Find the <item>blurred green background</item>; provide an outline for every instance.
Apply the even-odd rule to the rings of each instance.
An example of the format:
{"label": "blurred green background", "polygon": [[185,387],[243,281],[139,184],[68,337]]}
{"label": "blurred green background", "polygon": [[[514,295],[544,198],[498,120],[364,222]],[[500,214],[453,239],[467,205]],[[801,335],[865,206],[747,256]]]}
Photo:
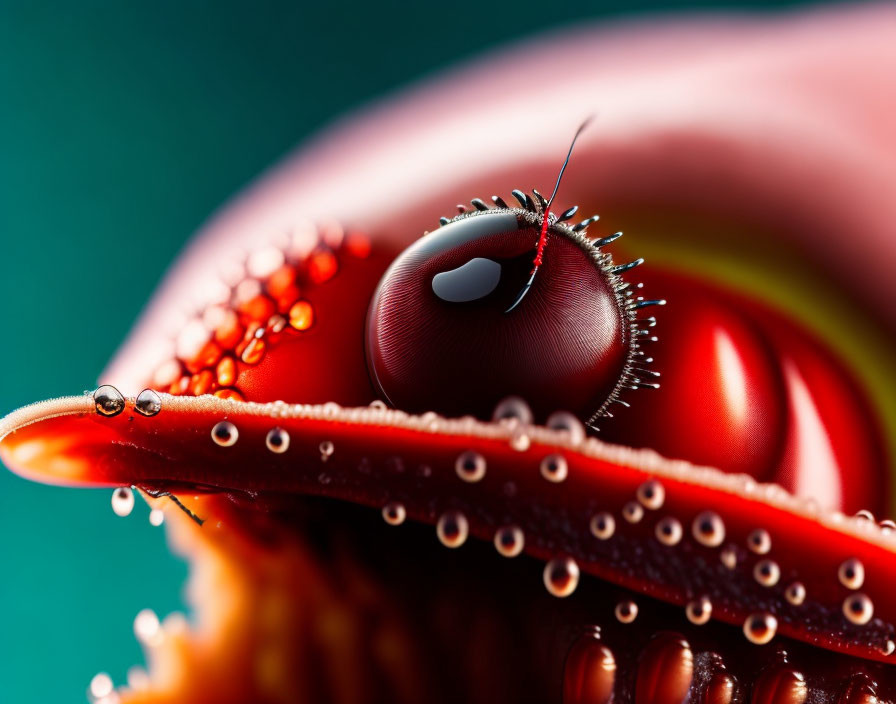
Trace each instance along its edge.
{"label": "blurred green background", "polygon": [[[795,3],[652,2],[624,0],[549,4],[520,0],[501,9],[483,3],[341,4],[194,2],[121,3],[117,2],[29,3],[0,0],[0,319],[4,332],[0,349],[0,414],[31,401],[93,388],[98,375],[185,240],[211,212],[284,153],[341,113],[477,53],[546,28],[643,14],[710,8],[758,10]],[[108,492],[62,490],[32,484],[0,471],[0,664],[1,700],[9,702],[80,702],[93,674],[104,669],[120,684],[128,667],[143,660],[131,630],[134,615],[147,606],[164,615],[180,607],[186,566],[168,554],[161,529],[150,527],[142,501],[128,520],[111,513]]]}

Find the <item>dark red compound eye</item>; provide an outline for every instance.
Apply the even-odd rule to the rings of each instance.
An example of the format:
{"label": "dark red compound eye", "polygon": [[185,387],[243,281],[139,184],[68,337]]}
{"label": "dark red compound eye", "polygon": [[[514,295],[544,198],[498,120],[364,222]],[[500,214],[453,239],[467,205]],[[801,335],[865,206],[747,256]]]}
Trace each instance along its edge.
{"label": "dark red compound eye", "polygon": [[448,415],[472,414],[487,419],[501,399],[514,395],[524,397],[539,421],[558,409],[568,410],[593,424],[624,388],[644,385],[634,368],[644,356],[639,347],[647,332],[638,328],[633,287],[618,275],[641,261],[616,267],[601,247],[616,237],[593,241],[584,236],[590,219],[572,227],[564,223],[576,213],[573,207],[557,217],[548,214],[549,253],[542,258],[539,273],[521,300],[520,295],[530,277],[548,203],[535,191],[535,199],[514,191],[523,208],[510,208],[498,197],[492,210],[479,200],[472,201],[477,210],[459,216],[407,248],[388,268],[375,293],[368,314],[366,348],[370,376],[382,397],[397,408],[412,412],[436,411]]}

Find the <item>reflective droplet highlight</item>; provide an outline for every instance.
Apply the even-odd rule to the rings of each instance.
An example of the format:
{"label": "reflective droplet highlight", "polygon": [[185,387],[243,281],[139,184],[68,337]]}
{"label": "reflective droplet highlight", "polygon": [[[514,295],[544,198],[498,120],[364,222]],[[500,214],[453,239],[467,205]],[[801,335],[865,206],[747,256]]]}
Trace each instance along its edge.
{"label": "reflective droplet highlight", "polygon": [[499,554],[504,557],[511,558],[520,554],[523,550],[525,541],[523,531],[518,526],[512,525],[500,527],[496,532],[494,538],[494,545]]}
{"label": "reflective droplet highlight", "polygon": [[614,610],[614,615],[619,622],[625,624],[630,624],[637,618],[638,612],[638,606],[633,600],[623,600],[618,603]]}
{"label": "reflective droplet highlight", "polygon": [[461,513],[457,511],[450,511],[441,515],[437,523],[437,535],[441,543],[449,548],[457,548],[463,545],[467,538],[469,533],[469,526],[466,517]]}
{"label": "reflective droplet highlight", "polygon": [[745,636],[750,642],[758,645],[766,644],[774,638],[777,628],[777,620],[772,614],[765,612],[758,612],[752,614],[747,617],[744,623],[743,630]]}
{"label": "reflective droplet highlight", "polygon": [[222,447],[229,447],[233,445],[237,442],[239,433],[235,425],[228,421],[220,421],[211,429],[211,437],[216,444]]}
{"label": "reflective droplet highlight", "polygon": [[639,486],[636,494],[639,502],[646,508],[652,510],[656,510],[662,507],[665,499],[665,490],[662,484],[656,479],[652,479],[643,483]]}
{"label": "reflective droplet highlight", "polygon": [[540,465],[540,472],[543,478],[552,483],[559,483],[565,480],[568,475],[568,466],[564,457],[558,454],[552,454],[544,458]]}
{"label": "reflective droplet highlight", "polygon": [[750,550],[756,554],[763,555],[768,553],[771,549],[771,535],[764,529],[756,529],[751,532],[747,539],[747,545]]}
{"label": "reflective droplet highlight", "polygon": [[134,493],[130,487],[119,487],[114,490],[112,495],[111,504],[113,511],[117,516],[124,517],[129,515],[133,510],[135,503]]}
{"label": "reflective droplet highlight", "polygon": [[850,595],[843,601],[842,610],[845,617],[852,623],[858,625],[864,625],[868,623],[873,616],[874,610],[873,604],[870,598],[863,593],[856,593]]}
{"label": "reflective droplet highlight", "polygon": [[516,396],[511,396],[498,403],[493,412],[492,419],[495,422],[507,421],[516,422],[521,425],[531,425],[533,421],[533,415],[531,410],[527,403],[520,397]]}
{"label": "reflective droplet highlight", "polygon": [[766,559],[756,562],[753,572],[754,579],[763,586],[767,587],[771,587],[777,584],[780,578],[780,569],[776,562]]}
{"label": "reflective droplet highlight", "polygon": [[100,415],[107,417],[112,417],[121,413],[125,407],[125,400],[122,394],[114,387],[110,385],[102,385],[96,389],[93,395],[96,411]]}
{"label": "reflective droplet highlight", "polygon": [[706,547],[717,547],[724,541],[725,535],[725,527],[723,522],[719,515],[712,511],[703,511],[694,520],[692,526],[692,535],[697,542]]}
{"label": "reflective droplet highlight", "polygon": [[151,389],[144,389],[137,397],[135,401],[135,410],[143,416],[151,417],[159,413],[162,407],[161,398],[158,393]]}
{"label": "reflective droplet highlight", "polygon": [[543,573],[544,584],[551,595],[560,598],[566,598],[574,592],[579,582],[580,572],[578,565],[570,556],[560,556],[552,559],[545,566]]}
{"label": "reflective droplet highlight", "polygon": [[710,600],[707,596],[703,596],[689,602],[686,606],[686,616],[690,622],[696,625],[703,625],[710,620],[712,612],[712,605]]}
{"label": "reflective droplet highlight", "polygon": [[402,503],[393,501],[386,504],[382,509],[382,516],[385,522],[390,525],[395,526],[401,525],[406,519],[406,509]]}
{"label": "reflective droplet highlight", "polygon": [[473,451],[467,451],[459,455],[455,463],[455,469],[459,478],[466,482],[473,483],[477,482],[483,479],[486,473],[487,466],[484,457],[478,453]]}
{"label": "reflective droplet highlight", "polygon": [[666,517],[658,522],[655,529],[655,536],[661,543],[667,546],[672,546],[677,545],[680,541],[683,533],[681,524],[677,519],[670,517]]}
{"label": "reflective droplet highlight", "polygon": [[864,583],[865,575],[864,565],[858,559],[852,558],[845,561],[839,566],[838,573],[838,578],[841,584],[848,589],[855,590],[861,588]]}
{"label": "reflective droplet highlight", "polygon": [[290,442],[290,437],[287,431],[278,427],[274,427],[267,433],[265,442],[268,450],[275,453],[280,454],[284,453],[288,450]]}
{"label": "reflective droplet highlight", "polygon": [[590,524],[590,531],[595,537],[601,540],[607,540],[612,537],[615,532],[615,520],[611,514],[607,512],[601,512],[592,517]]}

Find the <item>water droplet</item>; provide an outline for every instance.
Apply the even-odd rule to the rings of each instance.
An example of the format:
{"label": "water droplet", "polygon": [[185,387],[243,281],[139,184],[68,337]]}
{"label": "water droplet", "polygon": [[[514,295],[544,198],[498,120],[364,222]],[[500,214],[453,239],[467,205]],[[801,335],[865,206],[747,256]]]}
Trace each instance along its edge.
{"label": "water droplet", "polygon": [[388,407],[384,401],[377,399],[370,402],[369,407],[371,410],[378,411],[385,411]]}
{"label": "water droplet", "polygon": [[111,502],[112,509],[115,514],[121,517],[128,516],[134,508],[135,500],[133,492],[130,487],[119,487],[113,491]]}
{"label": "water droplet", "polygon": [[543,478],[553,483],[559,483],[565,480],[568,475],[568,466],[564,457],[558,454],[552,454],[544,458],[540,465],[540,472]]}
{"label": "water droplet", "polygon": [[270,429],[266,436],[266,447],[272,452],[279,454],[284,453],[289,449],[290,437],[287,431],[278,427]]}
{"label": "water droplet", "polygon": [[601,540],[607,540],[612,537],[615,532],[615,520],[611,514],[607,512],[602,512],[593,516],[590,522],[590,531],[595,537]]}
{"label": "water droplet", "polygon": [[259,337],[253,337],[242,351],[241,358],[244,363],[253,365],[257,364],[263,359],[266,349],[266,345],[263,339]]}
{"label": "water droplet", "polygon": [[638,501],[646,508],[652,510],[656,510],[662,507],[665,499],[665,490],[662,484],[656,479],[651,479],[640,485],[636,493]]}
{"label": "water droplet", "polygon": [[106,672],[100,672],[93,677],[90,683],[89,690],[91,696],[98,699],[109,696],[112,692],[114,686],[111,678]]}
{"label": "water droplet", "polygon": [[848,596],[843,602],[842,608],[844,616],[852,623],[858,625],[865,625],[870,621],[873,615],[874,611],[873,603],[869,597],[863,593],[856,593]]}
{"label": "water droplet", "polygon": [[580,573],[578,565],[570,556],[560,556],[554,558],[547,563],[544,569],[543,576],[544,583],[549,593],[557,598],[565,598],[574,592],[578,584]]}
{"label": "water droplet", "polygon": [[330,441],[324,441],[320,443],[319,448],[321,459],[322,462],[326,462],[334,453],[335,449],[334,443]]}
{"label": "water droplet", "polygon": [[707,596],[702,596],[689,602],[685,609],[688,620],[695,625],[702,625],[706,623],[710,620],[712,612],[712,605],[710,600]]}
{"label": "water droplet", "polygon": [[780,569],[776,562],[767,559],[763,559],[755,564],[753,572],[754,579],[763,586],[767,587],[771,587],[777,584],[780,578]]}
{"label": "water droplet", "polygon": [[885,519],[880,522],[880,527],[882,532],[886,534],[891,534],[896,532],[896,522],[889,519]]}
{"label": "water droplet", "polygon": [[494,544],[496,549],[502,556],[510,558],[519,555],[522,551],[524,547],[524,536],[523,532],[518,526],[512,525],[500,527],[496,532],[494,538]]}
{"label": "water droplet", "polygon": [[748,616],[744,621],[743,632],[749,642],[760,645],[768,643],[774,638],[777,628],[777,619],[772,614],[765,612],[757,612]]}
{"label": "water droplet", "polygon": [[727,569],[732,570],[736,568],[738,560],[737,552],[735,546],[729,545],[720,552],[720,560]]}
{"label": "water droplet", "polygon": [[530,437],[524,432],[518,430],[511,435],[510,444],[511,448],[519,452],[523,452],[529,449],[531,442]]}
{"label": "water droplet", "polygon": [[841,564],[838,570],[838,577],[840,582],[844,587],[854,590],[861,588],[864,582],[865,574],[864,565],[857,559],[853,558],[845,561]]}
{"label": "water droplet", "polygon": [[862,509],[856,512],[855,517],[860,519],[869,521],[874,522],[874,515],[870,511]]}
{"label": "water droplet", "polygon": [[768,553],[771,549],[771,538],[769,532],[763,529],[756,529],[750,533],[747,539],[747,545],[750,550],[756,554],[763,555]]}
{"label": "water droplet", "polygon": [[622,514],[626,521],[633,524],[639,523],[642,520],[644,513],[643,507],[638,503],[633,501],[625,504],[622,510]]}
{"label": "water droplet", "polygon": [[521,397],[515,396],[510,396],[498,403],[494,410],[492,418],[493,422],[510,421],[515,421],[520,425],[531,425],[533,421],[533,414],[527,403]]}
{"label": "water droplet", "polygon": [[157,392],[151,389],[144,389],[137,397],[135,403],[135,410],[142,415],[149,417],[153,416],[159,413],[161,409],[161,399]]}
{"label": "water droplet", "polygon": [[160,633],[160,623],[158,617],[154,611],[150,609],[144,609],[139,612],[135,618],[134,623],[134,633],[140,643],[151,643]]}
{"label": "water droplet", "polygon": [[547,420],[546,425],[549,429],[562,432],[567,433],[572,443],[577,444],[583,441],[585,437],[585,431],[584,427],[577,417],[570,413],[565,411],[558,411],[551,414]]}
{"label": "water droplet", "polygon": [[441,515],[437,523],[437,535],[442,544],[450,548],[457,548],[464,544],[469,534],[469,526],[466,517],[461,513],[457,511],[450,511]]}
{"label": "water droplet", "polygon": [[483,456],[473,451],[467,451],[459,455],[455,464],[455,469],[459,478],[466,482],[473,483],[480,481],[486,475],[486,462]]}
{"label": "water droplet", "polygon": [[678,544],[682,537],[682,527],[679,521],[672,517],[666,517],[659,521],[656,526],[655,531],[656,538],[663,544],[667,546],[673,546]]}
{"label": "water droplet", "polygon": [[692,532],[693,536],[697,542],[706,547],[717,547],[722,543],[725,537],[725,527],[723,522],[719,515],[711,511],[704,511],[697,515],[692,524]]}
{"label": "water droplet", "polygon": [[401,525],[406,519],[406,510],[403,504],[394,501],[386,504],[382,509],[382,516],[385,522],[393,526]]}
{"label": "water droplet", "polygon": [[125,400],[121,393],[114,387],[110,385],[102,385],[96,389],[93,395],[96,410],[99,415],[109,417],[116,416],[124,410],[125,406]]}
{"label": "water droplet", "polygon": [[805,601],[806,595],[806,590],[804,585],[800,582],[793,582],[785,589],[785,597],[789,603],[795,606],[799,606]]}
{"label": "water droplet", "polygon": [[623,600],[618,603],[614,610],[614,615],[619,622],[625,624],[630,624],[637,618],[638,612],[638,606],[633,600]]}
{"label": "water droplet", "polygon": [[153,508],[150,512],[148,517],[149,523],[153,526],[157,527],[162,525],[164,521],[164,513],[161,509],[157,508]]}
{"label": "water droplet", "polygon": [[211,429],[211,437],[215,443],[222,447],[229,447],[233,445],[237,442],[239,433],[235,425],[227,421],[220,421]]}

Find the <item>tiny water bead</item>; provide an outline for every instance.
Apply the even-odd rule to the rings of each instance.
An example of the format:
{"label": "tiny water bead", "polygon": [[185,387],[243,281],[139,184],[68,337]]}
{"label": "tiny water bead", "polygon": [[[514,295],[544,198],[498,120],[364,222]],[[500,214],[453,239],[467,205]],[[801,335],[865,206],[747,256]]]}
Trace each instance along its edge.
{"label": "tiny water bead", "polygon": [[137,639],[142,643],[150,643],[159,635],[160,627],[160,622],[156,613],[151,609],[143,609],[136,616],[134,622],[134,632]]}
{"label": "tiny water bead", "polygon": [[493,422],[515,422],[521,425],[531,425],[533,422],[533,415],[531,410],[525,400],[517,396],[511,396],[498,403],[493,413],[492,418]]}
{"label": "tiny water bead", "polygon": [[477,482],[484,478],[486,471],[486,462],[483,456],[476,452],[472,451],[467,451],[459,455],[455,463],[455,469],[459,478],[466,482],[473,483]]}
{"label": "tiny water bead", "polygon": [[612,537],[615,532],[615,520],[610,512],[600,512],[592,517],[590,523],[590,531],[595,537],[601,540],[607,540]]}
{"label": "tiny water bead", "polygon": [[703,596],[689,602],[686,606],[686,616],[690,622],[696,625],[704,625],[710,620],[712,612],[712,605],[710,600],[707,596]]}
{"label": "tiny water bead", "polygon": [[322,462],[326,462],[335,452],[335,444],[331,441],[324,441],[319,444],[319,449],[321,460]]}
{"label": "tiny water bead", "polygon": [[750,550],[756,554],[763,555],[768,553],[771,549],[772,543],[770,534],[764,529],[754,529],[749,535],[747,539],[747,545]]}
{"label": "tiny water bead", "polygon": [[385,522],[393,526],[401,525],[406,519],[406,509],[402,503],[393,501],[386,504],[382,509],[382,516]]}
{"label": "tiny water bead", "polygon": [[436,528],[438,537],[441,543],[449,548],[458,548],[464,544],[469,534],[469,527],[467,519],[461,512],[455,511],[450,511],[441,515],[437,522]]}
{"label": "tiny water bead", "polygon": [[725,526],[719,515],[712,511],[704,511],[697,515],[692,524],[692,535],[697,542],[706,547],[717,547],[725,540]]}
{"label": "tiny water bead", "polygon": [[157,508],[153,508],[150,512],[148,517],[149,523],[153,526],[157,527],[162,525],[164,521],[164,513],[161,509]]}
{"label": "tiny water bead", "polygon": [[749,642],[759,645],[765,644],[771,641],[776,634],[778,622],[774,615],[767,612],[757,612],[748,616],[745,621],[743,627],[744,634]]}
{"label": "tiny water bead", "polygon": [[494,545],[499,554],[505,557],[510,558],[518,556],[523,550],[525,542],[523,531],[518,526],[512,525],[500,527],[496,532],[494,538]]}
{"label": "tiny water bead", "polygon": [[676,519],[672,517],[666,517],[658,522],[655,529],[655,535],[658,541],[667,546],[672,546],[676,545],[680,542],[683,533],[681,523]]}
{"label": "tiny water bead", "polygon": [[221,421],[214,425],[211,431],[211,437],[216,444],[222,447],[228,447],[232,446],[237,442],[239,434],[235,425],[228,421]]}
{"label": "tiny water bead", "polygon": [[546,428],[567,434],[570,440],[574,445],[583,441],[585,437],[585,429],[582,423],[571,413],[564,411],[556,411],[549,416],[546,422]]}
{"label": "tiny water bead", "polygon": [[137,397],[135,401],[135,410],[140,414],[144,416],[150,417],[158,414],[161,410],[162,405],[161,398],[153,389],[144,389]]}
{"label": "tiny water bead", "polygon": [[290,437],[287,431],[276,426],[267,433],[265,441],[267,449],[275,453],[280,454],[284,453],[288,450],[290,442]]}
{"label": "tiny water bead", "polygon": [[125,400],[122,394],[114,387],[110,385],[102,385],[96,389],[93,395],[96,410],[98,414],[107,417],[112,417],[121,413],[125,407]]}
{"label": "tiny water bead", "polygon": [[112,509],[117,516],[124,517],[130,515],[135,505],[135,498],[132,489],[128,487],[119,487],[113,491],[111,502]]}
{"label": "tiny water bead", "polygon": [[545,586],[550,594],[559,598],[569,597],[576,590],[580,577],[580,571],[577,563],[570,556],[558,556],[549,561],[545,566],[543,573],[543,579]]}
{"label": "tiny water bead", "polygon": [[720,552],[720,560],[727,569],[732,570],[736,568],[738,560],[737,551],[734,546],[729,545]]}
{"label": "tiny water bead", "polygon": [[531,445],[531,439],[528,434],[521,430],[517,430],[511,435],[510,444],[511,448],[519,452],[525,452]]}
{"label": "tiny water bead", "polygon": [[540,472],[542,477],[548,481],[554,483],[559,483],[564,481],[568,475],[568,465],[564,457],[558,454],[552,454],[544,458],[540,465]]}
{"label": "tiny water bead", "polygon": [[623,600],[616,604],[614,611],[615,618],[621,623],[626,624],[631,624],[637,618],[638,612],[638,606],[633,600]]}
{"label": "tiny water bead", "polygon": [[92,677],[89,687],[89,692],[90,696],[96,699],[101,699],[107,697],[112,693],[114,685],[110,676],[106,672],[101,672]]}
{"label": "tiny water bead", "polygon": [[845,561],[839,566],[838,573],[838,577],[841,584],[848,589],[855,590],[861,588],[864,582],[865,576],[865,572],[863,564],[854,557]]}
{"label": "tiny water bead", "polygon": [[777,584],[780,578],[780,569],[776,562],[766,559],[756,562],[753,572],[754,578],[761,586],[771,587]]}
{"label": "tiny water bead", "polygon": [[658,480],[652,479],[640,485],[637,491],[637,499],[646,509],[655,510],[661,508],[665,500],[665,490],[662,484]]}
{"label": "tiny water bead", "polygon": [[804,603],[806,596],[806,587],[800,582],[794,582],[787,586],[785,593],[785,597],[789,603],[795,606],[798,606]]}
{"label": "tiny water bead", "polygon": [[865,625],[873,618],[874,609],[873,603],[869,597],[863,593],[855,593],[850,595],[843,601],[842,610],[845,617],[852,623],[858,625]]}
{"label": "tiny water bead", "polygon": [[638,523],[642,520],[644,513],[644,508],[638,503],[633,501],[625,504],[622,510],[622,515],[627,522],[634,524]]}

